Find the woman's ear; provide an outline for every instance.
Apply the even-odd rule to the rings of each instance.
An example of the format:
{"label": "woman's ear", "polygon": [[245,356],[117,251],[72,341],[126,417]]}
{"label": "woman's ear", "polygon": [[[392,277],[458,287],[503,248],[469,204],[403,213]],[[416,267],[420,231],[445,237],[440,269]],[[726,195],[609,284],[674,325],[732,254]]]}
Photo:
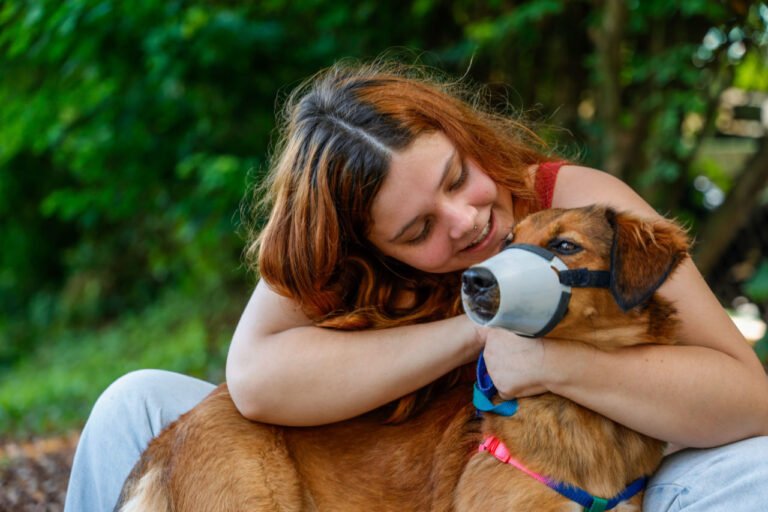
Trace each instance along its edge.
{"label": "woman's ear", "polygon": [[686,258],[689,247],[689,240],[684,229],[672,221],[666,220],[650,221],[640,219],[630,214],[617,212],[609,207],[606,211],[606,217],[614,232],[611,253],[611,268],[610,289],[618,305],[625,311],[644,303],[663,283],[670,274]]}

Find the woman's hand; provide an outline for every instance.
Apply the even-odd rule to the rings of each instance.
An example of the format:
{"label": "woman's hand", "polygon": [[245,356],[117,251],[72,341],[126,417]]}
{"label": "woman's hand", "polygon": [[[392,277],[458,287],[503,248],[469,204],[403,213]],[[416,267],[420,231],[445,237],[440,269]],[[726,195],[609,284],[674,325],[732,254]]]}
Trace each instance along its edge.
{"label": "woman's hand", "polygon": [[519,336],[509,331],[498,328],[486,329],[484,356],[488,372],[501,398],[506,400],[518,397],[530,396],[547,392],[546,381],[545,348],[546,341],[539,338],[530,338]]}

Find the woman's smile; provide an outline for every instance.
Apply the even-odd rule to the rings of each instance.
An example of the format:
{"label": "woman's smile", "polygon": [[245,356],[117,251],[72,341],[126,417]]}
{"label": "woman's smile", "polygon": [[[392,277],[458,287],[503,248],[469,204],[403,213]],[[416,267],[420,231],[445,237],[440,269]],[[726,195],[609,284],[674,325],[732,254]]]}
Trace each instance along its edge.
{"label": "woman's smile", "polygon": [[474,240],[463,250],[467,252],[481,252],[485,247],[493,238],[493,233],[495,225],[493,222],[493,215],[492,212],[488,221]]}

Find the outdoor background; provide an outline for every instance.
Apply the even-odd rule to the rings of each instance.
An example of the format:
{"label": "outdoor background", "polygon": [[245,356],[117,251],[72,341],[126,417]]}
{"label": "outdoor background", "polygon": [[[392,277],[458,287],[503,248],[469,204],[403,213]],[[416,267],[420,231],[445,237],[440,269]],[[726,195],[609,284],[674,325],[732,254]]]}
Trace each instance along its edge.
{"label": "outdoor background", "polygon": [[119,375],[138,368],[163,368],[221,382],[228,341],[257,277],[242,265],[243,235],[241,212],[246,191],[262,178],[272,138],[275,107],[298,82],[343,57],[370,59],[385,53],[406,62],[417,62],[488,87],[486,96],[492,104],[524,116],[563,155],[622,177],[661,212],[682,220],[696,237],[695,259],[724,305],[744,318],[744,326],[764,361],[768,343],[759,330],[768,302],[768,57],[768,5],[744,0],[541,0],[519,1],[421,0],[340,2],[336,0],[183,1],[179,0],[20,0],[0,2],[0,488],[0,510],[58,510],[73,440],[98,394]]}

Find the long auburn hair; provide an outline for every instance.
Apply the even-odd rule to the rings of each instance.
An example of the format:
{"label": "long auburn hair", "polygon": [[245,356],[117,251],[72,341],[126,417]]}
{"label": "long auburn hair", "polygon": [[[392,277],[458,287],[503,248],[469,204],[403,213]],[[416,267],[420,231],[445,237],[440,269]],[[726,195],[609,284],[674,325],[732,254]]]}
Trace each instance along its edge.
{"label": "long auburn hair", "polygon": [[[433,274],[419,271],[382,254],[366,239],[372,222],[370,207],[388,172],[391,155],[407,148],[419,135],[442,130],[463,158],[473,160],[501,187],[513,194],[516,219],[540,208],[526,176],[527,167],[546,160],[543,142],[530,130],[512,118],[482,107],[479,94],[469,95],[464,84],[433,77],[423,67],[379,61],[367,64],[341,62],[308,79],[290,94],[277,121],[280,138],[276,143],[259,205],[270,212],[264,229],[254,230],[245,254],[248,261],[275,292],[294,300],[317,326],[346,330],[383,328],[432,321],[461,314],[459,273]],[[454,384],[460,373],[458,369],[439,381],[392,403],[388,421],[401,421],[418,411],[436,388]]]}

